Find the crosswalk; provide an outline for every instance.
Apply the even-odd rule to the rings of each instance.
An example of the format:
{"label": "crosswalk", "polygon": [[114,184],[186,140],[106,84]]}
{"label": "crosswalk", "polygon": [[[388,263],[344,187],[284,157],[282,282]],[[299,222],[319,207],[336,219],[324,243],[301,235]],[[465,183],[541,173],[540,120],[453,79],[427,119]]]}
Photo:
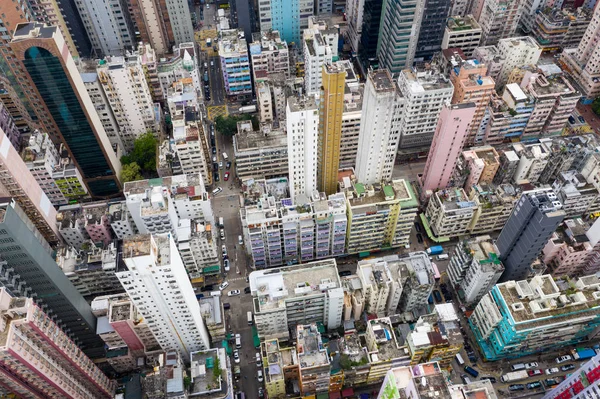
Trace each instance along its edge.
{"label": "crosswalk", "polygon": [[228,277],[227,281],[231,283],[232,282],[243,280],[245,280],[245,277],[235,277],[237,278],[233,278],[229,279]]}

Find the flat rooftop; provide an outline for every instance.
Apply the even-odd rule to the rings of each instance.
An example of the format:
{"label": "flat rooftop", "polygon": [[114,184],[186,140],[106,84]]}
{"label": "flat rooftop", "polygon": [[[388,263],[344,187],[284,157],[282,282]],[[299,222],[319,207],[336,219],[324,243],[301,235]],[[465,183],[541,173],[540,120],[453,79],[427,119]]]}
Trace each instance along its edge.
{"label": "flat rooftop", "polygon": [[339,277],[335,259],[327,259],[298,265],[250,272],[249,280],[251,291],[255,301],[255,311],[268,311],[285,307],[285,301],[299,297],[314,295],[320,295],[322,291],[342,287]]}
{"label": "flat rooftop", "polygon": [[[17,41],[21,39],[34,38],[40,38],[45,39],[52,38],[54,34],[58,28],[55,26],[46,26],[41,23],[32,22],[30,23],[21,23],[16,26],[13,38],[13,41]],[[35,30],[37,34],[33,34]]]}
{"label": "flat rooftop", "polygon": [[319,110],[315,98],[310,96],[305,96],[299,97],[295,96],[288,98],[288,106],[292,112],[296,112],[314,110]]}
{"label": "flat rooftop", "polygon": [[416,93],[421,93],[427,91],[449,89],[453,89],[452,83],[442,74],[434,69],[428,70],[414,68],[412,69],[405,69],[401,71],[401,74],[408,85],[407,85],[411,92]]}
{"label": "flat rooftop", "polygon": [[458,16],[452,16],[448,18],[447,25],[448,29],[453,32],[463,31],[468,30],[477,30],[475,29],[481,30],[481,26],[479,24],[472,15],[468,15],[464,17]]}
{"label": "flat rooftop", "polygon": [[371,363],[375,363],[378,361],[385,361],[404,357],[408,357],[406,348],[398,345],[395,333],[390,321],[389,318],[379,318],[381,319],[369,320],[367,328],[372,331],[376,341],[377,351],[376,355],[371,354]]}
{"label": "flat rooftop", "polygon": [[329,359],[326,348],[324,346],[316,324],[313,324],[307,325],[298,325],[297,328],[297,346],[296,344],[298,360],[300,364],[300,369],[304,369],[309,368],[329,365]]}
{"label": "flat rooftop", "polygon": [[144,235],[140,234],[123,239],[122,248],[122,255],[124,259],[150,255],[154,255],[156,263],[159,265],[166,265],[170,264],[170,256],[169,235],[152,235],[148,234]]}
{"label": "flat rooftop", "polygon": [[380,69],[369,72],[368,78],[373,84],[377,92],[395,92],[396,88],[391,75],[387,69]]}
{"label": "flat rooftop", "polygon": [[287,135],[285,131],[279,129],[275,129],[266,134],[260,131],[246,131],[238,132],[234,137],[235,150],[236,152],[282,147],[287,150]]}
{"label": "flat rooftop", "polygon": [[460,209],[464,209],[475,208],[476,206],[475,202],[469,200],[468,197],[462,188],[447,188],[449,189],[444,189],[437,192],[435,194],[442,206],[445,211],[451,211]]}

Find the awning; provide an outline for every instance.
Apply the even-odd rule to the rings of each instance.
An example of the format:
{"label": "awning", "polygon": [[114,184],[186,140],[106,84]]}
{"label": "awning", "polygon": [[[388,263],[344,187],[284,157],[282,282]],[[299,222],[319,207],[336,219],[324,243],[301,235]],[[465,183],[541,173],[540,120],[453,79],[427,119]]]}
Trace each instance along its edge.
{"label": "awning", "polygon": [[327,393],[317,393],[316,398],[317,399],[327,399],[329,398],[329,394]]}
{"label": "awning", "polygon": [[342,397],[345,398],[354,396],[354,392],[353,388],[347,388],[342,391]]}
{"label": "awning", "polygon": [[256,348],[260,347],[260,338],[259,338],[256,326],[254,325],[252,328],[253,339],[254,347]]}
{"label": "awning", "polygon": [[334,391],[336,392],[330,392],[329,395],[329,399],[341,399],[341,393],[338,391]]}
{"label": "awning", "polygon": [[431,229],[428,221],[423,213],[419,215],[423,225],[426,231],[428,238],[437,243],[450,241],[450,237],[448,237],[442,236],[438,237],[434,235],[432,230]]}

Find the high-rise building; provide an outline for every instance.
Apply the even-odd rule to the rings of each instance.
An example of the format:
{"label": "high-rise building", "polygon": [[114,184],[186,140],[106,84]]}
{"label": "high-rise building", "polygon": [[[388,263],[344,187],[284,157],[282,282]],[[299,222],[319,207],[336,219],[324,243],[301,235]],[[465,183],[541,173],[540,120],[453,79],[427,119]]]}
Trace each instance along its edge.
{"label": "high-rise building", "polygon": [[183,358],[189,358],[192,352],[208,349],[210,345],[208,334],[201,316],[198,302],[175,243],[171,235],[138,235],[124,239],[122,244],[123,262],[117,274],[128,295],[146,321],[150,329],[163,349],[178,351]]}
{"label": "high-rise building", "polygon": [[[0,101],[4,110],[0,111],[3,114],[8,113],[17,129],[19,134],[27,133],[31,131],[35,128],[32,118],[25,106],[25,102],[20,98],[15,87],[12,87],[9,79],[5,76],[0,76]],[[9,123],[5,116],[0,116],[0,120],[4,120],[6,122],[0,122],[0,127],[8,133],[9,138],[11,137]],[[0,55],[0,69],[4,70],[2,66],[2,59]],[[11,139],[14,144],[17,140]]]}
{"label": "high-rise building", "polygon": [[554,51],[558,48],[562,49],[577,47],[582,39],[589,24],[592,18],[593,10],[585,7],[580,7],[575,10],[569,9],[559,9],[552,7],[543,7],[535,15],[530,17],[535,20],[533,25],[532,34],[544,51]]}
{"label": "high-rise building", "polygon": [[119,128],[119,134],[126,151],[131,151],[136,138],[149,131],[158,136],[159,128],[156,123],[161,117],[154,114],[154,103],[146,79],[144,69],[139,58],[131,53],[128,57],[109,57],[100,61],[97,67],[98,78],[105,93]]}
{"label": "high-rise building", "polygon": [[[314,20],[309,20],[309,28],[303,31],[303,48],[305,75],[304,80],[305,91],[307,95],[319,95],[323,81],[323,66],[329,64],[337,58],[337,50],[338,28],[327,26],[325,21]],[[317,22],[322,22],[322,25]]]}
{"label": "high-rise building", "polygon": [[577,48],[569,49],[564,50],[560,60],[566,72],[571,75],[578,84],[584,96],[583,102],[590,103],[600,94],[600,46],[598,46],[598,41],[600,37],[600,7],[596,6],[591,20]]}
{"label": "high-rise building", "polygon": [[404,276],[401,269],[394,260],[385,258],[379,258],[375,259],[358,261],[356,274],[360,280],[362,287],[362,295],[364,296],[365,310],[368,314],[373,314],[379,317],[383,317],[395,314],[402,292],[403,285],[401,280]]}
{"label": "high-rise building", "polygon": [[89,306],[57,265],[51,255],[51,248],[19,205],[13,201],[3,203],[0,207],[0,251],[2,255],[0,281],[5,288],[13,295],[23,295],[35,298],[37,303],[44,308],[49,315],[55,319],[59,325],[89,357],[99,357],[103,355],[103,343],[95,333],[96,321]]}
{"label": "high-rise building", "polygon": [[478,303],[481,299],[497,282],[504,270],[502,263],[498,257],[498,251],[493,242],[490,236],[485,235],[472,238],[459,243],[456,247],[448,266],[447,273],[450,281],[466,304],[471,304]]}
{"label": "high-rise building", "polygon": [[565,214],[562,210],[562,205],[551,189],[542,189],[523,193],[505,226],[498,237],[496,244],[500,254],[500,260],[504,263],[505,271],[501,278],[501,282],[518,279],[523,279],[528,277],[531,270],[531,264],[538,256],[552,234],[564,218]]}
{"label": "high-rise building", "polygon": [[317,168],[318,189],[328,195],[337,193],[338,177],[338,173],[340,161],[340,153],[342,130],[342,116],[344,108],[345,81],[346,71],[342,63],[328,63],[322,66],[322,85],[319,103],[319,128]]}
{"label": "high-rise building", "polygon": [[384,2],[383,9],[381,13],[381,30],[377,46],[377,56],[381,65],[389,70],[392,74],[396,74],[407,68],[411,68],[415,59],[415,54],[425,7],[426,0],[393,0]]}
{"label": "high-rise building", "polygon": [[494,361],[556,351],[589,340],[589,336],[600,326],[600,314],[598,289],[600,281],[597,275],[582,276],[569,284],[566,280],[559,281],[547,274],[534,276],[531,280],[508,280],[494,286],[479,302],[469,320],[470,327],[486,361]]}
{"label": "high-rise building", "polygon": [[518,84],[511,83],[506,85],[502,97],[492,96],[484,117],[482,121],[481,130],[477,132],[476,139],[483,136],[483,143],[491,145],[497,145],[521,137],[523,134],[535,105],[533,99],[522,90]]}
{"label": "high-rise building", "polygon": [[469,125],[471,124],[476,110],[475,104],[471,103],[463,103],[454,105],[447,104],[442,108],[436,131],[433,137],[432,144],[425,166],[421,182],[422,186],[422,191],[426,196],[428,191],[447,188],[449,184],[460,153],[465,143]]}
{"label": "high-rise building", "polygon": [[[0,98],[0,130],[2,130],[14,148],[18,150],[20,149],[21,139],[21,134],[20,130],[15,123],[12,116],[7,107]],[[28,126],[25,131],[29,131]]]}
{"label": "high-rise building", "polygon": [[442,41],[441,48],[442,49],[458,48],[462,50],[466,57],[471,57],[474,50],[480,45],[482,31],[481,27],[471,14],[463,17],[453,15],[447,20]]}
{"label": "high-rise building", "polygon": [[442,107],[453,95],[453,87],[451,82],[440,72],[434,68],[415,68],[402,70],[399,76],[398,85],[400,92],[405,100],[404,111],[399,122],[400,137],[399,156],[406,157],[420,152],[425,153],[429,150]]}
{"label": "high-rise building", "polygon": [[149,43],[159,56],[163,55],[170,52],[172,47],[175,43],[174,33],[171,23],[171,17],[166,8],[166,1],[152,0],[130,0],[130,6],[135,24],[142,42]]}
{"label": "high-rise building", "polygon": [[293,201],[297,195],[310,194],[317,189],[317,162],[319,117],[317,104],[314,98],[310,97],[301,97],[303,98],[289,97],[286,112],[286,120],[288,140],[288,157],[290,188],[290,197]]}
{"label": "high-rise building", "polygon": [[287,135],[283,129],[273,129],[269,123],[261,126],[259,131],[253,131],[252,125],[252,121],[240,121],[238,124],[238,130],[237,134],[233,136],[233,144],[235,159],[235,169],[237,178],[243,181],[250,179],[266,179],[280,177],[286,177],[288,174],[288,152]]}
{"label": "high-rise building", "polygon": [[249,48],[253,77],[256,84],[257,78],[263,79],[268,78],[268,75],[275,73],[282,73],[288,78],[291,73],[289,60],[290,58],[287,41],[281,39],[279,31],[271,31],[269,32],[262,32],[253,34],[253,36],[245,36],[254,38],[251,44],[250,42]]}
{"label": "high-rise building", "polygon": [[22,398],[47,397],[76,398],[100,398],[109,399],[114,397],[116,385],[115,381],[110,380],[74,343],[57,325],[54,318],[45,313],[43,309],[37,306],[31,298],[12,297],[4,287],[0,289],[0,333],[0,360],[2,364],[2,386]]}
{"label": "high-rise building", "polygon": [[498,43],[500,39],[510,38],[517,32],[518,24],[521,16],[523,0],[479,0],[482,5],[481,13],[476,17],[482,29],[482,37],[481,44],[484,46],[494,45]]}
{"label": "high-rise building", "polygon": [[296,332],[297,339],[296,346],[296,353],[298,354],[299,372],[298,376],[300,389],[303,395],[307,395],[328,392],[330,387],[331,371],[330,359],[326,349],[323,344],[321,336],[317,324],[314,322],[307,325],[296,325]]}
{"label": "high-rise building", "polygon": [[445,25],[449,16],[452,0],[425,0],[425,4],[415,52],[415,61],[424,61],[431,60],[434,54],[440,51],[445,29]]}
{"label": "high-rise building", "polygon": [[124,55],[126,50],[131,50],[136,46],[135,37],[135,31],[127,5],[125,1],[117,0],[104,1],[102,0],[86,0],[75,2],[80,17],[86,30],[96,57],[100,58],[106,56],[115,56]]}
{"label": "high-rise building", "polygon": [[342,128],[340,147],[340,169],[355,168],[357,155],[362,118],[362,106],[364,85],[358,82],[358,78],[351,66],[350,61],[338,61],[338,63],[346,63],[346,84],[344,98],[344,110],[342,116]]}
{"label": "high-rise building", "polygon": [[450,79],[454,87],[454,91],[452,99],[452,104],[467,103],[474,103],[476,108],[472,120],[467,130],[466,143],[468,147],[479,143],[484,139],[479,134],[480,126],[491,98],[495,91],[495,82],[492,77],[486,76],[487,70],[486,66],[474,60],[463,61],[458,68],[453,68],[450,75]]}
{"label": "high-rise building", "polygon": [[381,69],[369,72],[365,87],[358,146],[356,160],[356,174],[357,180],[364,184],[374,184],[388,181],[391,179],[399,141],[399,132],[395,122],[402,111],[403,103],[398,95],[397,88],[388,70]]}
{"label": "high-rise building", "polygon": [[259,0],[258,4],[259,10],[260,32],[266,32],[272,30],[280,31],[281,38],[291,44],[300,45],[302,37],[302,33],[304,29],[308,28],[308,20],[314,13],[315,2],[312,0],[294,0],[290,2],[289,0]]}
{"label": "high-rise building", "polygon": [[[364,0],[363,13],[363,20],[358,42],[358,54],[363,71],[367,70],[369,66],[376,68],[379,66],[378,55],[379,35],[381,24],[381,17],[383,12],[384,0]],[[359,1],[358,7],[361,6]]]}
{"label": "high-rise building", "polygon": [[346,18],[348,22],[348,27],[347,34],[349,39],[349,43],[354,53],[358,53],[361,35],[362,33],[365,3],[365,0],[348,0],[346,3]]}
{"label": "high-rise building", "polygon": [[52,125],[57,135],[51,138],[63,143],[72,160],[79,169],[90,194],[95,197],[106,197],[118,195],[122,189],[119,179],[121,166],[84,85],[73,59],[69,54],[60,31],[55,27],[44,27],[41,23],[18,24],[11,46],[17,59],[21,61],[26,71],[25,77],[35,89],[41,101],[35,106],[45,109],[49,118],[46,123]]}
{"label": "high-rise building", "polygon": [[583,363],[568,376],[559,384],[545,394],[541,399],[561,399],[567,397],[571,399],[583,399],[600,397],[600,355],[596,354],[593,358]]}
{"label": "high-rise building", "polygon": [[439,237],[457,237],[466,234],[475,213],[478,207],[474,201],[470,201],[463,189],[453,188],[451,187],[434,192],[430,198],[425,215],[427,223],[435,235]]}
{"label": "high-rise building", "polygon": [[294,266],[282,267],[277,270],[261,270],[250,273],[249,278],[251,293],[254,299],[254,316],[259,336],[266,340],[275,338],[283,340],[289,340],[289,330],[310,322],[320,322],[329,330],[336,330],[342,323],[342,319],[344,295],[334,258]]}
{"label": "high-rise building", "polygon": [[27,167],[16,150],[1,129],[0,130],[0,163],[0,187],[15,199],[39,233],[43,236],[45,240],[52,244],[58,243],[60,240],[56,226],[56,211],[52,205],[50,200]]}
{"label": "high-rise building", "polygon": [[244,34],[236,29],[231,30],[221,30],[219,33],[218,49],[226,92],[227,95],[240,100],[252,94],[252,88],[248,47]]}

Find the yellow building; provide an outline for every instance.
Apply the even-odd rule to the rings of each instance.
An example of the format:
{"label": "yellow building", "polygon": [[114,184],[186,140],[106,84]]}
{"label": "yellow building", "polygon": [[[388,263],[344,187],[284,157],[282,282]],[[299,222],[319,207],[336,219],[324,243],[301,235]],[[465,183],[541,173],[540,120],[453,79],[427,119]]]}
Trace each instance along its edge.
{"label": "yellow building", "polygon": [[318,189],[329,195],[337,193],[338,175],[340,156],[340,145],[342,133],[342,116],[344,108],[344,97],[346,72],[343,63],[335,63],[323,65],[322,74],[322,85],[320,105],[319,144],[319,153],[317,177],[318,181]]}
{"label": "yellow building", "polygon": [[[265,381],[264,381],[266,390],[269,398],[282,398],[286,396],[285,384],[285,380],[283,371],[284,367],[282,360],[282,356],[280,352],[279,343],[277,339],[272,339],[261,343],[261,354],[263,366],[264,369],[269,369],[269,373],[264,373]],[[277,365],[277,368],[271,368],[270,365]]]}

